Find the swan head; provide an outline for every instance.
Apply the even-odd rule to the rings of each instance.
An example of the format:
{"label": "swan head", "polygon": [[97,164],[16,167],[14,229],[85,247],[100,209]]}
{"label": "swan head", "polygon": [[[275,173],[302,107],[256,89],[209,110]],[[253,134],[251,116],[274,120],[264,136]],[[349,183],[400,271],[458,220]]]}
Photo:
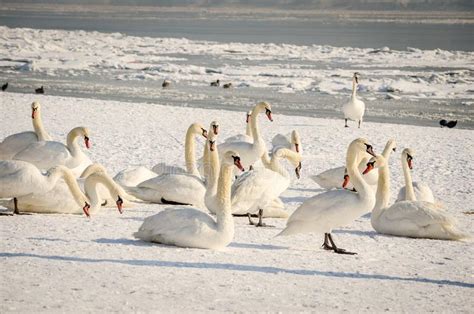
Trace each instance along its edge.
{"label": "swan head", "polygon": [[32,103],[31,106],[32,112],[32,116],[31,114],[32,119],[35,119],[35,117],[38,113],[40,109],[41,106],[40,106],[39,102],[36,101]]}
{"label": "swan head", "polygon": [[385,167],[387,164],[387,162],[385,158],[381,155],[375,155],[377,156],[373,157],[367,162],[366,167],[362,174],[364,174],[364,175],[368,173],[372,170],[376,168],[378,168]]}
{"label": "swan head", "polygon": [[233,151],[226,151],[223,157],[223,165],[235,165],[239,170],[244,171],[244,169],[241,163],[240,156],[237,152]]}
{"label": "swan head", "polygon": [[250,120],[251,114],[252,116],[252,111],[248,111],[246,114],[246,123],[248,124]]}
{"label": "swan head", "polygon": [[296,153],[300,153],[301,143],[300,137],[299,133],[295,130],[293,130],[291,134],[291,144],[294,145]]}
{"label": "swan head", "polygon": [[208,131],[200,124],[198,123],[194,123],[190,125],[187,131],[186,137],[191,136],[193,135],[191,134],[197,134],[201,135],[205,138],[207,139],[208,135]]}
{"label": "swan head", "polygon": [[376,156],[374,152],[373,147],[371,144],[369,144],[368,140],[364,138],[359,138],[351,142],[348,149],[348,154],[352,154],[357,152],[363,152],[368,154],[374,157]]}
{"label": "swan head", "polygon": [[413,162],[414,150],[410,148],[405,148],[402,152],[402,161],[405,159],[408,165],[409,169],[413,169]]}
{"label": "swan head", "polygon": [[86,217],[90,218],[90,204],[86,202],[85,203],[85,204],[83,208],[82,208],[84,213],[86,216]]}
{"label": "swan head", "polygon": [[353,74],[353,79],[356,84],[359,84],[360,77],[360,73],[356,72]]}
{"label": "swan head", "polygon": [[295,168],[295,173],[297,178],[300,179],[302,166],[301,160],[302,158],[300,154],[293,151],[285,147],[276,147],[273,151],[272,153],[273,157],[271,158],[286,158]]}
{"label": "swan head", "polygon": [[84,137],[84,142],[87,149],[89,149],[91,146],[91,144],[89,136],[89,132],[88,128],[82,127],[82,134]]}
{"label": "swan head", "polygon": [[117,208],[120,214],[124,213],[123,212],[123,200],[120,196],[119,194],[116,202],[116,204]]}
{"label": "swan head", "polygon": [[[267,117],[271,122],[273,122],[272,115],[272,109],[270,104],[266,102],[260,102],[255,106],[254,110],[257,110],[257,113],[264,110]],[[252,112],[252,114],[255,114],[255,112]]]}
{"label": "swan head", "polygon": [[211,132],[208,137],[207,140],[209,149],[211,152],[215,150],[216,144],[216,140],[218,136],[217,135],[215,132]]}
{"label": "swan head", "polygon": [[210,130],[212,130],[212,132],[214,135],[218,135],[219,129],[219,123],[216,121],[212,121],[210,125],[209,131]]}
{"label": "swan head", "polygon": [[94,163],[90,165],[82,172],[81,176],[79,177],[84,179],[95,173],[97,173],[102,172],[107,173],[107,172],[106,168],[102,165],[98,163]]}
{"label": "swan head", "polygon": [[393,139],[391,139],[387,141],[386,148],[390,150],[391,149],[394,153],[396,150],[396,145],[397,145],[395,140]]}

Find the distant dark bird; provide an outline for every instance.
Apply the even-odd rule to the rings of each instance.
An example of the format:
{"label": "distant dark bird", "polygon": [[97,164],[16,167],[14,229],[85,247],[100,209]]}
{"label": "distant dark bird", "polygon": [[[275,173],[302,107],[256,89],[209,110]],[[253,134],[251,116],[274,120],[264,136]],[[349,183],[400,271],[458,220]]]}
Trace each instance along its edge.
{"label": "distant dark bird", "polygon": [[8,82],[2,85],[2,91],[5,91],[8,87]]}
{"label": "distant dark bird", "polygon": [[169,87],[171,83],[170,81],[166,80],[164,80],[162,84],[162,87],[165,88]]}
{"label": "distant dark bird", "polygon": [[219,87],[220,85],[220,80],[219,79],[214,82],[212,82],[211,81],[210,86]]}
{"label": "distant dark bird", "polygon": [[439,122],[442,128],[443,127],[454,128],[457,124],[457,120],[448,121],[443,119],[444,120],[440,120],[440,122]]}
{"label": "distant dark bird", "polygon": [[36,88],[35,91],[37,94],[44,94],[44,89],[42,85],[40,88]]}
{"label": "distant dark bird", "polygon": [[223,88],[227,89],[232,87],[232,83],[227,83],[223,85]]}

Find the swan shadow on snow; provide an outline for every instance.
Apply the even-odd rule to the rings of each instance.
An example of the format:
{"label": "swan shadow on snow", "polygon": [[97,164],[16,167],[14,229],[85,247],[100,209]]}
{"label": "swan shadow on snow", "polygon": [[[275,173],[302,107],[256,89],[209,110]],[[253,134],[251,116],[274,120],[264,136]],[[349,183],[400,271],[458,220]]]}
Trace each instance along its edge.
{"label": "swan shadow on snow", "polygon": [[293,197],[286,197],[280,196],[280,198],[283,202],[284,203],[301,203],[308,199],[308,197],[297,196]]}
{"label": "swan shadow on snow", "polygon": [[263,244],[242,243],[241,243],[233,242],[229,244],[229,247],[238,248],[258,249],[267,250],[283,250],[288,249],[287,247],[271,245]]}
{"label": "swan shadow on snow", "polygon": [[136,239],[121,238],[115,239],[103,238],[99,238],[92,241],[101,244],[116,244],[123,245],[144,246],[150,246],[150,247],[155,245],[154,243],[143,241]]}
{"label": "swan shadow on snow", "polygon": [[291,187],[286,190],[289,190],[303,192],[310,192],[317,193],[327,191],[327,189],[319,188],[297,188]]}
{"label": "swan shadow on snow", "polygon": [[237,271],[246,272],[255,272],[267,274],[275,274],[282,273],[299,275],[304,276],[314,276],[340,278],[346,278],[366,280],[381,280],[392,281],[413,282],[429,284],[455,286],[465,288],[474,288],[474,283],[470,283],[452,280],[435,279],[420,277],[406,277],[392,276],[380,274],[371,274],[348,272],[340,272],[282,268],[270,266],[265,266],[245,265],[226,263],[190,262],[163,261],[157,260],[145,260],[123,259],[121,260],[67,256],[53,255],[43,255],[27,253],[0,253],[0,258],[14,258],[19,257],[44,259],[52,261],[67,261],[87,263],[108,263],[123,264],[133,266],[144,266],[153,267],[176,268],[209,269]]}

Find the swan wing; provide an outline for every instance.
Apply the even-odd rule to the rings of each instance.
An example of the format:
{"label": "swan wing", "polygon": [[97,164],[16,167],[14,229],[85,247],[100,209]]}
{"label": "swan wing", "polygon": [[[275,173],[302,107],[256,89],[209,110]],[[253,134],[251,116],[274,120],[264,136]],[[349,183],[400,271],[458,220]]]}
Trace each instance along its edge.
{"label": "swan wing", "polygon": [[401,201],[384,210],[383,216],[384,220],[401,223],[403,221],[415,224],[419,227],[425,227],[433,223],[450,224],[454,224],[456,221],[444,213],[441,206],[436,204],[422,201]]}
{"label": "swan wing", "polygon": [[42,183],[43,176],[35,166],[29,163],[22,161],[9,160],[5,161],[0,161],[0,197],[19,197],[31,193],[36,189],[42,190],[42,189],[46,188]]}
{"label": "swan wing", "polygon": [[137,238],[147,241],[155,242],[180,246],[187,246],[196,247],[196,243],[205,235],[209,235],[215,232],[216,228],[216,222],[207,214],[197,209],[190,207],[173,207],[165,210],[155,215],[146,218],[138,231],[133,235]]}
{"label": "swan wing", "polygon": [[[342,184],[344,180],[344,171],[345,167],[339,167],[335,168],[329,169],[316,175],[311,176],[311,180],[312,178],[317,184],[326,189],[341,188]],[[351,189],[353,184],[349,183],[350,186],[346,187]]]}
{"label": "swan wing", "polygon": [[291,135],[278,134],[274,136],[272,140],[272,145],[273,147],[277,147],[281,146],[286,148],[291,149],[291,139],[290,137]]}
{"label": "swan wing", "polygon": [[185,173],[186,173],[186,170],[185,169],[181,167],[168,165],[165,163],[159,163],[154,166],[153,165],[152,171],[156,174],[158,175],[170,173],[170,174]]}
{"label": "swan wing", "polygon": [[157,174],[143,166],[136,167],[125,169],[117,173],[113,179],[116,182],[122,186],[136,186],[141,183],[157,176]]}
{"label": "swan wing", "polygon": [[252,137],[245,134],[238,134],[233,136],[232,136],[225,139],[224,142],[224,143],[237,142],[242,142],[253,143],[253,139]]}
{"label": "swan wing", "polygon": [[23,132],[11,135],[5,138],[0,144],[0,160],[5,160],[12,159],[14,155],[28,147],[29,145],[38,141],[38,138],[35,132],[27,131],[28,132]]}
{"label": "swan wing", "polygon": [[47,141],[43,141],[30,144],[28,147],[14,156],[13,159],[17,160],[21,160],[29,162],[35,165],[41,169],[48,169],[54,166],[59,165],[66,165],[68,160],[71,156],[70,152],[67,147],[63,144],[59,142]]}

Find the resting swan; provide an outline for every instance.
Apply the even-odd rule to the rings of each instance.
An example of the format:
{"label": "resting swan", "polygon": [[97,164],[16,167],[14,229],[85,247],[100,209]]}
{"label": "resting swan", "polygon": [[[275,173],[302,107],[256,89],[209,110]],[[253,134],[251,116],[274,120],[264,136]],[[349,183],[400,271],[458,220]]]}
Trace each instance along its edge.
{"label": "resting swan", "polygon": [[[177,166],[170,166],[165,163],[158,163],[150,170],[144,166],[138,166],[122,170],[115,175],[114,180],[122,186],[131,187],[137,186],[138,184],[162,174],[167,174],[188,173],[200,176],[196,166],[195,155],[195,138],[202,135],[205,139],[208,135],[208,132],[198,123],[193,123],[188,127],[185,140],[185,162],[187,170]],[[217,131],[216,127],[215,131]]]}
{"label": "resting swan", "polygon": [[83,209],[84,212],[88,211],[90,206],[87,199],[80,189],[71,171],[67,168],[63,166],[57,166],[50,169],[44,175],[35,165],[23,161],[10,160],[6,161],[0,161],[0,198],[13,198],[13,204],[14,214],[20,214],[19,208],[23,209],[23,204],[17,200],[35,194],[44,194],[54,188],[60,178],[63,178],[78,207]]}
{"label": "resting swan", "polygon": [[324,233],[325,237],[323,245],[323,249],[332,250],[336,253],[343,254],[356,254],[337,247],[333,241],[331,233],[334,228],[348,225],[356,219],[374,208],[375,200],[375,196],[373,191],[363,179],[358,170],[358,165],[367,153],[374,155],[372,147],[366,139],[360,138],[353,141],[348,148],[346,158],[346,166],[349,175],[357,192],[346,190],[332,190],[317,195],[307,200],[297,208],[289,218],[285,229],[277,235],[284,236],[301,233]]}
{"label": "resting swan", "polygon": [[[355,187],[349,182],[349,177],[346,172],[346,167],[342,166],[327,170],[317,175],[311,176],[311,178],[323,188],[328,189],[341,188],[341,186],[351,190]],[[375,189],[378,181],[378,172],[372,172],[362,177],[369,185]],[[394,139],[389,139],[386,144],[382,154],[387,160],[393,150],[394,151],[396,147],[396,143]],[[366,154],[359,164],[358,168],[360,173],[362,173],[366,167],[366,165],[371,156],[372,155]]]}
{"label": "resting swan", "polygon": [[352,85],[352,93],[351,98],[349,102],[343,105],[343,110],[345,121],[345,127],[348,127],[347,122],[348,119],[355,121],[359,121],[358,122],[359,129],[365,112],[365,103],[359,99],[358,99],[356,94],[360,75],[356,71],[353,76]]}
{"label": "resting swan", "polygon": [[[79,201],[83,201],[85,197],[82,191],[76,189],[80,187],[72,182],[76,181],[74,177],[68,178],[63,181],[59,180],[50,191],[43,193],[34,193],[21,197],[17,198],[19,204],[22,212],[41,213],[79,214],[84,213],[89,217],[100,209],[103,198],[100,195],[99,188],[102,184],[107,188],[108,192],[116,197],[115,203],[120,213],[122,213],[123,197],[126,197],[122,190],[104,171],[97,171],[88,175],[84,182],[85,193],[90,202],[90,208],[81,208]],[[10,209],[14,208],[14,204],[11,200],[6,203],[1,204]],[[74,186],[73,190],[70,186]]]}
{"label": "resting swan", "polygon": [[268,168],[261,168],[249,171],[239,176],[232,186],[232,213],[238,215],[243,215],[248,214],[250,223],[254,225],[249,216],[258,212],[259,221],[255,226],[265,226],[262,222],[262,217],[278,217],[287,218],[287,213],[283,209],[274,206],[274,200],[278,198],[288,187],[290,183],[290,175],[286,169],[280,163],[280,159],[286,158],[295,168],[295,172],[298,179],[300,177],[301,163],[301,156],[297,153],[281,146],[274,151]]}
{"label": "resting swan", "polygon": [[266,147],[264,142],[260,135],[257,118],[259,113],[264,111],[270,121],[273,121],[271,113],[271,105],[265,102],[259,102],[254,108],[251,115],[250,122],[251,127],[252,131],[253,142],[251,143],[243,141],[230,142],[226,142],[218,145],[218,151],[223,152],[231,150],[238,152],[240,154],[241,158],[242,165],[246,168],[252,165],[258,160],[259,160],[265,151]]}
{"label": "resting swan", "polygon": [[410,184],[412,184],[414,191],[416,199],[420,201],[424,201],[434,203],[435,201],[433,194],[431,190],[428,185],[422,182],[412,182],[411,171],[409,170],[413,169],[413,161],[414,151],[411,149],[404,149],[402,156],[402,167],[404,175],[405,181],[405,186],[400,189],[396,202],[400,202],[398,201],[408,200],[406,193],[406,187]]}
{"label": "resting swan", "polygon": [[216,220],[207,214],[198,209],[187,207],[177,207],[169,208],[153,216],[147,217],[138,231],[134,235],[135,237],[143,240],[181,247],[199,248],[208,249],[220,249],[227,246],[232,240],[234,236],[234,222],[231,213],[230,195],[231,191],[232,169],[234,165],[242,169],[239,156],[236,152],[228,151],[230,152],[223,153],[222,164],[219,175],[216,199],[219,206],[216,215]]}
{"label": "resting swan", "polygon": [[[388,205],[390,198],[390,177],[388,164],[382,155],[371,158],[364,173],[368,172],[378,167],[379,179],[377,190],[375,207],[371,215],[371,223],[373,227],[377,232],[391,235],[418,238],[426,238],[448,240],[458,240],[470,237],[456,228],[454,219],[448,216],[439,205],[423,201],[417,201],[415,195],[413,186],[407,181],[407,200],[395,203],[391,206]],[[406,161],[407,149],[402,152],[402,161]]]}
{"label": "resting swan", "polygon": [[27,148],[16,154],[13,158],[15,160],[21,160],[29,162],[41,169],[48,169],[57,165],[63,165],[72,170],[76,177],[80,175],[83,171],[91,162],[89,158],[81,150],[77,141],[77,137],[83,137],[86,148],[90,148],[89,131],[86,127],[76,127],[69,132],[67,138],[67,145],[53,141],[45,141],[32,143]]}
{"label": "resting swan", "polygon": [[32,112],[31,116],[34,130],[34,132],[30,131],[23,132],[14,134],[7,137],[0,143],[0,160],[8,160],[12,159],[14,155],[23,150],[29,145],[36,142],[41,141],[50,141],[51,138],[44,128],[41,116],[41,105],[37,102],[33,102],[31,106]]}

